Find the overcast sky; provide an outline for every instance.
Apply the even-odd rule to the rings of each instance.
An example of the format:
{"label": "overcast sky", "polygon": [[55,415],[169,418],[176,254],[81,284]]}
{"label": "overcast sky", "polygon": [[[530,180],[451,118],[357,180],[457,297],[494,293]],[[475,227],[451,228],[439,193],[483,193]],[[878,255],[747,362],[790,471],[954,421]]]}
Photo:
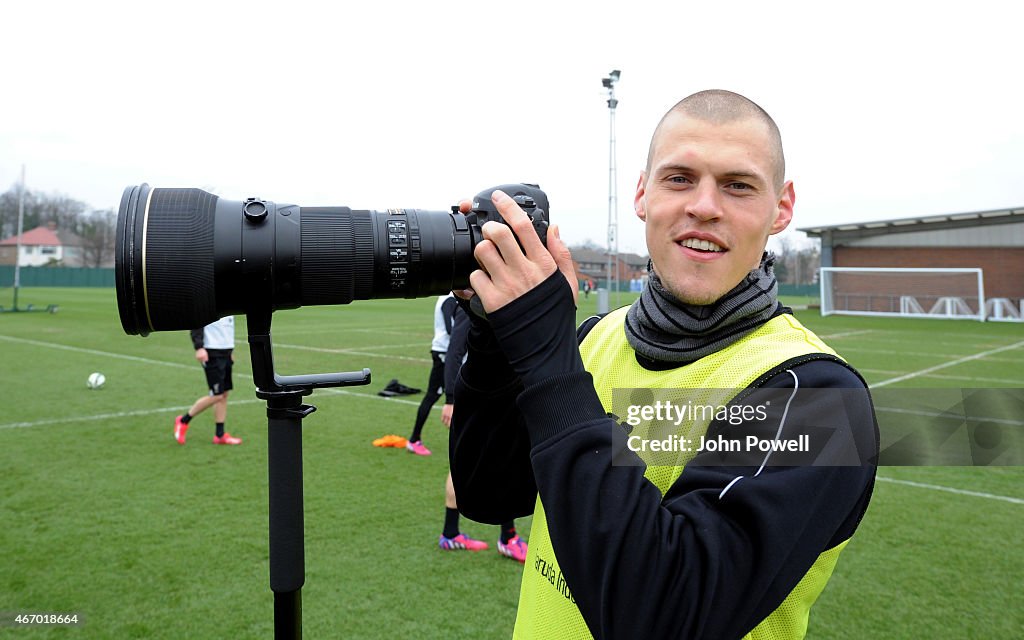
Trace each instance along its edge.
{"label": "overcast sky", "polygon": [[159,187],[201,187],[233,200],[253,196],[294,204],[440,209],[495,183],[538,182],[550,195],[552,214],[567,241],[606,243],[609,202],[609,111],[601,79],[613,69],[621,69],[616,116],[619,250],[645,253],[642,226],[633,214],[632,197],[653,128],[663,113],[682,97],[705,88],[725,88],[744,94],[769,111],[780,126],[797,198],[795,227],[1024,206],[1024,92],[1020,2],[800,2],[612,2],[308,2],[131,2],[4,2],[0,43],[0,191],[15,185],[25,164],[28,188],[82,199],[94,208],[116,208],[125,186],[146,182]]}

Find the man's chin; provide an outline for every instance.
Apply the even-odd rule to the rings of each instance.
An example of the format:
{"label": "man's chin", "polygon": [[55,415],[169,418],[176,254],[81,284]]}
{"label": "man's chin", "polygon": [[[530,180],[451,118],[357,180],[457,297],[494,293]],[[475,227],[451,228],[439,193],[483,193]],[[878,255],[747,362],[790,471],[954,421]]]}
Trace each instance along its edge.
{"label": "man's chin", "polygon": [[724,292],[702,290],[698,287],[667,286],[667,290],[678,300],[684,304],[696,306],[705,306],[710,305],[718,301],[723,296]]}
{"label": "man's chin", "polygon": [[693,306],[706,306],[711,305],[718,301],[721,297],[720,295],[710,295],[706,296],[700,296],[683,298],[676,296],[682,303]]}
{"label": "man's chin", "polygon": [[695,274],[686,274],[682,281],[674,280],[670,281],[663,277],[655,264],[655,271],[658,275],[663,287],[679,301],[685,304],[699,306],[711,305],[716,302],[732,288],[710,288],[707,283],[714,278],[709,272],[703,275]]}

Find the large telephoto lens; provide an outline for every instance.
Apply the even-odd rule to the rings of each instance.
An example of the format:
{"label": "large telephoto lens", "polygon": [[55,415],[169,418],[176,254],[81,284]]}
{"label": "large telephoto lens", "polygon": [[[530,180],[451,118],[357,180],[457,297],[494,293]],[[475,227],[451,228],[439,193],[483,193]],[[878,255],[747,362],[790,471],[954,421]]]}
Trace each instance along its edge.
{"label": "large telephoto lens", "polygon": [[473,254],[479,231],[462,214],[414,209],[354,210],[347,207],[302,207],[251,198],[243,201],[227,200],[195,188],[153,188],[144,184],[126,188],[119,207],[115,259],[116,291],[121,322],[126,333],[146,335],[153,331],[197,329],[225,315],[312,305],[345,304],[359,299],[425,297],[468,286],[468,276],[476,266]]}

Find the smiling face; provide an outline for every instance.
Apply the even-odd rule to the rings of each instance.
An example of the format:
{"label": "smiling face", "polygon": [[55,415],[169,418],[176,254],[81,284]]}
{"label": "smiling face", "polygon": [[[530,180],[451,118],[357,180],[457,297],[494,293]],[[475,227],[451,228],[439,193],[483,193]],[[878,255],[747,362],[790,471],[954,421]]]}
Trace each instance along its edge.
{"label": "smiling face", "polygon": [[778,170],[779,150],[765,122],[750,116],[718,122],[673,111],[661,122],[652,141],[648,167],[640,177],[634,201],[636,215],[645,222],[647,246],[655,270],[666,289],[682,302],[699,305],[711,304],[740,283],[749,272],[758,266],[769,236],[785,229],[791,220],[795,195],[791,181],[783,183]]}

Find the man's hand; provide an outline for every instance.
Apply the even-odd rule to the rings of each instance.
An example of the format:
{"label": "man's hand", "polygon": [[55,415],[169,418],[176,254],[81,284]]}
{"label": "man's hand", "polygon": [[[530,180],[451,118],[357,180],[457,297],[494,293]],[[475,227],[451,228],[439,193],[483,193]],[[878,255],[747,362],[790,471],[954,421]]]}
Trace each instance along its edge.
{"label": "man's hand", "polygon": [[450,428],[454,405],[452,404],[444,404],[442,408],[441,417],[442,422],[446,428]]}
{"label": "man's hand", "polygon": [[[547,249],[541,242],[528,216],[511,197],[497,189],[492,195],[492,201],[508,225],[491,221],[482,226],[483,239],[475,248],[474,255],[482,268],[469,275],[472,289],[453,292],[459,297],[468,298],[474,293],[479,297],[487,313],[496,311],[535,287],[546,279],[557,269],[565,276],[573,292],[574,303],[578,298],[578,285],[569,250],[560,239],[557,224],[548,228]],[[460,211],[468,211],[469,203],[461,202]],[[517,236],[522,244],[522,250],[517,242]]]}
{"label": "man's hand", "polygon": [[195,353],[195,357],[201,364],[205,365],[209,358],[206,348],[202,348],[197,349]]}

